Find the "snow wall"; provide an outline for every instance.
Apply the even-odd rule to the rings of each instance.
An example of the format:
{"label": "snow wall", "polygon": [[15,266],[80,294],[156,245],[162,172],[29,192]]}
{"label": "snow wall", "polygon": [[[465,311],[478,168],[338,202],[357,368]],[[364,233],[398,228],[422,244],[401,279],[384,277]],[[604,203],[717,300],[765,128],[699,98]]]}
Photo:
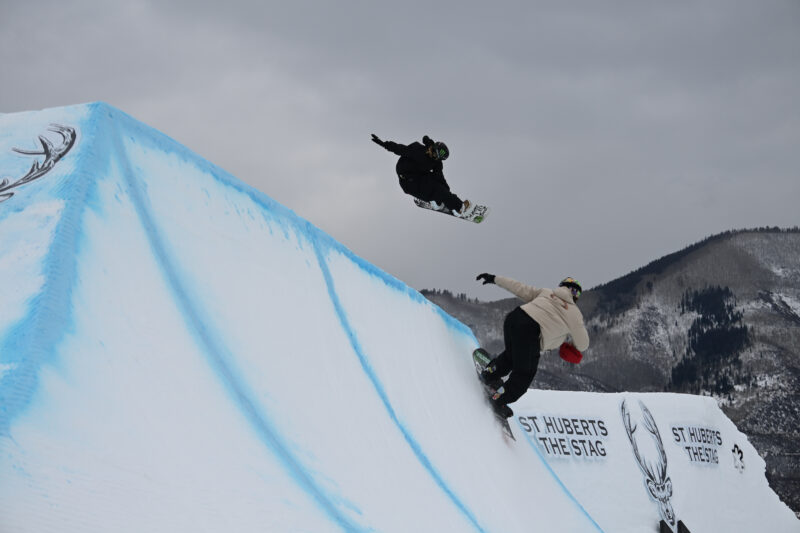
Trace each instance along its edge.
{"label": "snow wall", "polygon": [[469,354],[477,344],[470,330],[401,282],[370,265],[306,221],[160,133],[103,103],[0,116],[0,532],[439,531],[577,531],[629,532],[658,531],[660,520],[676,531],[799,531],[798,521],[766,484],[763,460],[710,398],[661,394],[599,394],[531,391],[515,405],[514,440],[504,437],[482,397]]}

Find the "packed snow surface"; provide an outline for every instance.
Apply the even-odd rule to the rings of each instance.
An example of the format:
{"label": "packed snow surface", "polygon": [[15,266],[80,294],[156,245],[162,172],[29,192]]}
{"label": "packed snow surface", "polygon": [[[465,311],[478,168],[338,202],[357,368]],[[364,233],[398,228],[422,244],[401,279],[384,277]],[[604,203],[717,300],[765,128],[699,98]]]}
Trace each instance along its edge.
{"label": "packed snow surface", "polygon": [[628,532],[656,531],[662,519],[676,531],[679,520],[691,531],[798,531],[798,521],[766,484],[763,460],[711,399],[684,395],[604,394],[531,391],[514,405],[513,440],[505,437],[483,399],[469,353],[478,345],[471,331],[398,280],[372,266],[303,219],[154,130],[105,103],[0,116],[0,532],[398,531],[577,531]]}

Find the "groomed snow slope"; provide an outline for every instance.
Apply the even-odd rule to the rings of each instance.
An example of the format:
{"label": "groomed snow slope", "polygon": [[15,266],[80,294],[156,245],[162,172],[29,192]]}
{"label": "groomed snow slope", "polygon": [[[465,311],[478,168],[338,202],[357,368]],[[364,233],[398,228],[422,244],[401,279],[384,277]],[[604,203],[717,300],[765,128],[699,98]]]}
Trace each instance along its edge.
{"label": "groomed snow slope", "polygon": [[469,355],[477,343],[471,332],[404,284],[368,264],[303,219],[162,135],[108,105],[97,103],[0,117],[0,532],[407,531],[656,531],[661,518],[694,531],[798,531],[798,522],[765,483],[763,461],[710,399],[673,395],[610,395],[532,391],[515,405],[514,442],[504,437],[482,398]]}

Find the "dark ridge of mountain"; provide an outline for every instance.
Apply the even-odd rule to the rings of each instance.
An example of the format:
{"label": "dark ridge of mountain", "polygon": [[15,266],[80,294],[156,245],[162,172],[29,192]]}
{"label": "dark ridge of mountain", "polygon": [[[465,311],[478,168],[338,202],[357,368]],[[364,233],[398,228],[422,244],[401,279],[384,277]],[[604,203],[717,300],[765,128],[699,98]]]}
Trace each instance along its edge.
{"label": "dark ridge of mountain", "polygon": [[637,287],[651,277],[659,275],[694,252],[712,243],[722,241],[736,235],[750,233],[772,234],[793,233],[800,233],[800,228],[796,227],[792,228],[764,227],[756,229],[733,230],[710,236],[681,250],[662,257],[626,275],[591,289],[601,311],[610,312],[624,308],[632,303]]}

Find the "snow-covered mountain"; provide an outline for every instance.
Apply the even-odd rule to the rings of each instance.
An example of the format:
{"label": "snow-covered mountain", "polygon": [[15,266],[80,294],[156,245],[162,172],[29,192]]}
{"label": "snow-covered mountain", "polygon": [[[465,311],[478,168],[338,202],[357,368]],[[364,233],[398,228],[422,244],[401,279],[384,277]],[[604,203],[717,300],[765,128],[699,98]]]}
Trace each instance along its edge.
{"label": "snow-covered mountain", "polygon": [[[713,396],[741,430],[748,434],[766,461],[771,484],[796,511],[800,511],[800,372],[800,229],[763,228],[722,233],[708,238],[685,249],[663,257],[634,272],[585,292],[580,303],[591,337],[591,346],[579,367],[563,362],[554,354],[543,357],[534,388],[598,391],[672,391]],[[520,303],[513,298],[485,304],[439,291],[422,291],[426,296],[472,328],[480,342],[496,352],[502,349],[502,320],[505,313]],[[522,280],[535,285],[540,280]]]}

